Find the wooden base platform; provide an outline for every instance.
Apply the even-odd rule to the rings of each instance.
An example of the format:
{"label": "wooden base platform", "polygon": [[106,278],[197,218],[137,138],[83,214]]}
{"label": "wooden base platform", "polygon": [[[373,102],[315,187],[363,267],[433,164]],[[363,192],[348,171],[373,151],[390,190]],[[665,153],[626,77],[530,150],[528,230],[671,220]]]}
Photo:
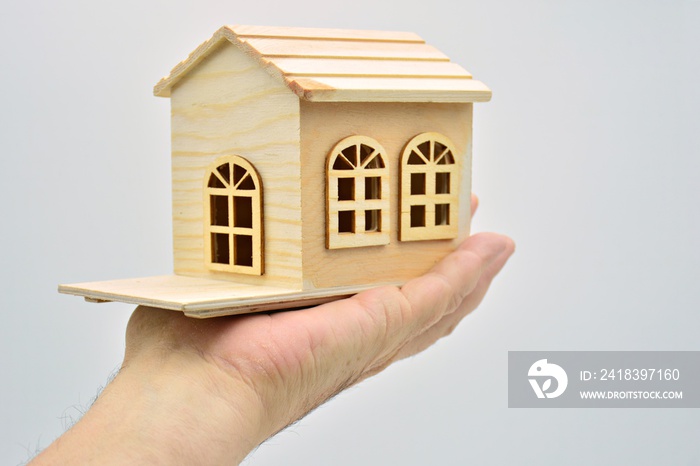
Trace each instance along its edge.
{"label": "wooden base platform", "polygon": [[90,302],[107,302],[114,301],[180,311],[191,317],[202,318],[312,306],[351,296],[361,291],[378,286],[373,285],[331,288],[307,291],[283,288],[248,285],[231,282],[174,275],[61,285],[57,288],[60,293],[81,296]]}

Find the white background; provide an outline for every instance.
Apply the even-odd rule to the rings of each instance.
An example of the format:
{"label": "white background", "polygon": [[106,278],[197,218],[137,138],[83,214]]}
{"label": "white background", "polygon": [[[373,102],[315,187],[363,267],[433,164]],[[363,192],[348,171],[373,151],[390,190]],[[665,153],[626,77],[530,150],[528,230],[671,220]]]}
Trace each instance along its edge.
{"label": "white background", "polygon": [[169,100],[152,97],[152,85],[222,24],[254,24],[415,31],[492,88],[493,101],[475,106],[473,186],[483,201],[473,229],[505,232],[515,239],[519,248],[481,307],[449,337],[427,351],[346,392],[261,446],[248,460],[249,465],[466,464],[700,464],[698,410],[508,410],[506,366],[508,350],[699,350],[700,308],[699,185],[700,129],[700,2],[696,0],[643,1],[432,1],[268,2],[160,0],[5,2],[0,17],[0,197],[2,201],[0,271],[0,463],[20,464],[59,435],[68,421],[77,418],[122,360],[124,328],[132,306],[117,304],[94,305],[55,292],[58,283],[166,274],[172,269],[170,219]]}

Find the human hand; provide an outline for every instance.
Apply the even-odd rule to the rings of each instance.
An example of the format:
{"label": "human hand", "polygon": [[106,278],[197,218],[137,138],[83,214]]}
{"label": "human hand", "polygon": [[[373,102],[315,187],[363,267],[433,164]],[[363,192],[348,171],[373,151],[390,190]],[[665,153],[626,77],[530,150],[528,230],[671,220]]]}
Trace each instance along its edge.
{"label": "human hand", "polygon": [[[97,429],[110,433],[100,446],[94,442],[82,449],[111,452],[111,456],[92,455],[103,465],[106,458],[117,463],[123,460],[161,463],[232,464],[239,462],[261,442],[346,388],[379,372],[394,362],[422,351],[453,330],[460,321],[480,303],[492,281],[514,250],[513,242],[507,237],[491,233],[481,233],[470,237],[425,275],[410,281],[400,288],[387,286],[376,288],[346,299],[303,310],[224,317],[202,320],[192,319],[173,311],[140,307],[135,310],[127,328],[125,359],[120,373],[80,423],[63,437],[77,439]],[[472,197],[472,212],[476,211],[476,199]]]}

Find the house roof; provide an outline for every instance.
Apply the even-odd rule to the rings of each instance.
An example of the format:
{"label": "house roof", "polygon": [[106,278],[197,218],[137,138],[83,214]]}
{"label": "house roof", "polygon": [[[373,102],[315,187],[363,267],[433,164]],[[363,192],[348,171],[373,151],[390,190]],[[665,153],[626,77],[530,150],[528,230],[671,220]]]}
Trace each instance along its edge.
{"label": "house roof", "polygon": [[274,77],[281,80],[299,97],[308,101],[409,102],[477,102],[490,100],[491,92],[484,84],[473,79],[470,73],[415,34],[407,32],[371,31],[328,29],[249,26],[223,26],[208,40],[202,44],[183,61],[174,67],[170,74],[159,81],[153,90],[156,96],[169,97],[172,87],[200,62],[223,43],[229,42],[255,60]]}

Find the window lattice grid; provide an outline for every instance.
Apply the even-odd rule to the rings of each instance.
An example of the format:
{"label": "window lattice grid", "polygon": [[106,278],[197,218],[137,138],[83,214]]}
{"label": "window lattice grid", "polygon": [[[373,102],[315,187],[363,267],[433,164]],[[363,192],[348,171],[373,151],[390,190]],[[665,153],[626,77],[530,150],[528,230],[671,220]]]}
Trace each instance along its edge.
{"label": "window lattice grid", "polygon": [[401,165],[401,191],[400,195],[401,210],[399,222],[400,228],[399,237],[401,241],[408,241],[455,238],[458,232],[457,217],[458,210],[460,164],[454,144],[446,136],[434,132],[418,134],[404,148]]}
{"label": "window lattice grid", "polygon": [[217,160],[207,171],[204,202],[206,210],[205,221],[205,260],[209,268],[213,270],[258,275],[263,274],[262,227],[262,186],[258,174],[249,162],[239,156],[228,156]]}
{"label": "window lattice grid", "polygon": [[333,148],[328,157],[327,170],[327,215],[326,230],[327,248],[332,249],[389,244],[389,223],[388,219],[389,201],[389,191],[388,168],[386,164],[386,153],[378,142],[366,136],[352,136],[342,140]]}

